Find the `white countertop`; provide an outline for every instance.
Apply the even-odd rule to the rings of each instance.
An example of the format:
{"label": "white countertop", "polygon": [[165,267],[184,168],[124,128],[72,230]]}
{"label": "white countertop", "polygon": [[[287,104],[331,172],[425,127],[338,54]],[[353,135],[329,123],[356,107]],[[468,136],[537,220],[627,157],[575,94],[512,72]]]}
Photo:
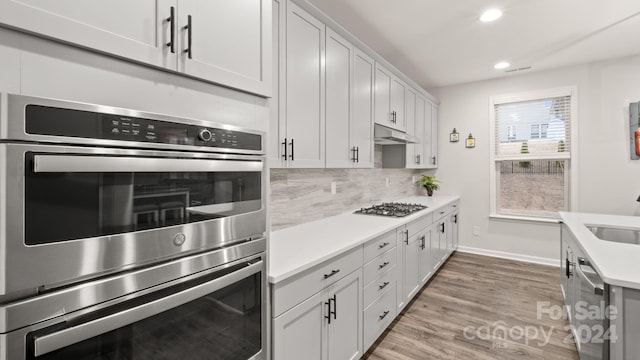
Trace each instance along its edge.
{"label": "white countertop", "polygon": [[640,245],[614,242],[598,239],[585,225],[595,225],[621,228],[640,229],[640,217],[633,216],[611,215],[584,213],[562,212],[560,214],[563,221],[576,238],[582,249],[591,260],[595,269],[604,281],[609,284],[636,289],[640,289]]}
{"label": "white countertop", "polygon": [[428,214],[436,209],[458,200],[459,196],[435,195],[433,197],[421,196],[415,196],[396,200],[400,202],[419,203],[429,208],[402,218],[355,214],[352,211],[338,215],[272,232],[270,236],[268,279],[270,283],[275,284],[334,257],[367,241],[389,232],[402,225]]}

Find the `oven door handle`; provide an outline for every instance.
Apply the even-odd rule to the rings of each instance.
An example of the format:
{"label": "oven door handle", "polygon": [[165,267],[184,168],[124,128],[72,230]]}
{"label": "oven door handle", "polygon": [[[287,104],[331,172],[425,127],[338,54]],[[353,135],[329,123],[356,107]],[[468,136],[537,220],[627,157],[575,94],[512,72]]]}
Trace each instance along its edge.
{"label": "oven door handle", "polygon": [[34,155],[34,172],[41,173],[84,172],[162,172],[168,171],[173,172],[257,172],[262,171],[263,165],[261,161],[251,160],[246,161],[230,160],[175,158],[125,157],[105,156],[59,155]]}
{"label": "oven door handle", "polygon": [[120,328],[189,302],[230,285],[259,272],[263,269],[263,261],[260,260],[232,273],[168,296],[113,314],[53,333],[38,337],[34,341],[34,355],[37,357],[68,346]]}

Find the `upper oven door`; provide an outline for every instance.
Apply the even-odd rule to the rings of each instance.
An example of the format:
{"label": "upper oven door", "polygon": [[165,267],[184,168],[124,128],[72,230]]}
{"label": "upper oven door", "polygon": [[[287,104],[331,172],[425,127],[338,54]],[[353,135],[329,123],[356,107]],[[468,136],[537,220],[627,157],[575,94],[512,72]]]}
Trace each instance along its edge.
{"label": "upper oven door", "polygon": [[16,291],[32,290],[38,287],[47,288],[110,272],[208,249],[213,249],[263,236],[266,230],[264,164],[263,158],[255,156],[117,149],[15,144],[0,144],[0,155],[3,166],[0,182],[3,197],[0,224],[1,260],[6,266],[2,281],[2,295]]}

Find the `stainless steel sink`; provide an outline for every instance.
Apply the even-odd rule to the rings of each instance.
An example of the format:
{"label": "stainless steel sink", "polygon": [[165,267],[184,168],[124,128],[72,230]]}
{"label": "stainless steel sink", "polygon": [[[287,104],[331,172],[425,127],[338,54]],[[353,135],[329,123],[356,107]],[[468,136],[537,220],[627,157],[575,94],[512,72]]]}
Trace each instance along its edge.
{"label": "stainless steel sink", "polygon": [[615,242],[632,244],[636,244],[640,245],[640,229],[634,229],[616,228],[603,226],[587,225],[587,228],[597,237],[602,240],[610,241]]}

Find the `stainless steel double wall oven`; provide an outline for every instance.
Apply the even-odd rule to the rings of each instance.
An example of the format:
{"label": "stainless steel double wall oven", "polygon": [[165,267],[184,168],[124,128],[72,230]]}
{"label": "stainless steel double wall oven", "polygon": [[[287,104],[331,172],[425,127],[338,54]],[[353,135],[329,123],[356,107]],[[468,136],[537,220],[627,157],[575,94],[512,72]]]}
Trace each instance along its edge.
{"label": "stainless steel double wall oven", "polygon": [[266,185],[264,155],[265,134],[231,126],[110,107],[8,94],[0,95],[0,313],[0,359],[180,359],[266,359]]}

